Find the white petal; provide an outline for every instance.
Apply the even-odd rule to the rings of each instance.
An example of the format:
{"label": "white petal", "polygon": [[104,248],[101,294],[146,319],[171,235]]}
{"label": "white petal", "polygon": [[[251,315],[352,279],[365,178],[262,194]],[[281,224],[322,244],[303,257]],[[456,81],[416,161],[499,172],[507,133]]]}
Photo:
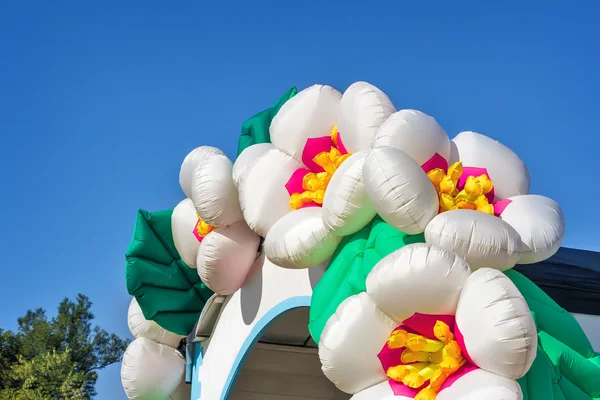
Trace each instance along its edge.
{"label": "white petal", "polygon": [[160,398],[167,398],[177,387],[184,377],[185,371],[185,361],[176,349],[153,341],[142,337],[134,340],[128,347],[123,357],[121,369],[121,382],[129,400],[143,400],[151,397]]}
{"label": "white petal", "polygon": [[131,333],[135,338],[144,337],[169,346],[176,348],[184,336],[173,333],[161,327],[155,322],[151,320],[146,320],[139,305],[135,297],[131,300],[128,312],[128,326]]}
{"label": "white petal", "polygon": [[370,148],[374,137],[377,130],[389,116],[393,114],[396,110],[393,104],[386,94],[373,85],[366,82],[356,82],[347,89],[342,97],[341,104],[340,113],[338,121],[338,128],[345,148],[351,153]]}
{"label": "white petal", "polygon": [[446,160],[450,160],[450,141],[445,131],[434,118],[420,111],[414,110],[401,110],[391,115],[380,127],[375,136],[373,143],[373,147],[392,147],[400,150],[411,157],[420,165],[424,164],[437,153]]}
{"label": "white petal", "polygon": [[503,211],[500,218],[512,226],[520,234],[523,252],[518,262],[522,264],[530,264],[546,260],[556,253],[560,247],[565,233],[565,221],[563,213],[558,203],[546,197],[537,195],[522,195],[508,198],[512,201]]}
{"label": "white petal", "polygon": [[528,193],[530,184],[530,178],[528,170],[526,166],[517,154],[504,145],[484,135],[469,131],[458,134],[452,141],[454,145],[452,150],[451,163],[458,161],[462,162],[464,166],[473,167],[486,168],[489,174],[489,178],[494,182],[495,195],[497,199],[504,199],[509,197]]}
{"label": "white petal", "polygon": [[220,149],[210,146],[200,146],[189,153],[185,158],[180,169],[179,180],[181,188],[187,197],[191,199],[192,195],[192,191],[191,187],[193,174],[199,164],[205,157],[209,157],[215,155],[225,155]]}
{"label": "white petal", "polygon": [[398,324],[381,311],[367,293],[362,292],[344,300],[338,307],[336,313],[331,316],[327,322],[320,339],[319,346],[319,356],[324,374],[342,391],[353,394],[381,382],[388,380],[378,356],[389,336]]}
{"label": "white petal", "polygon": [[413,400],[413,398],[402,396],[395,396],[388,381],[383,382],[368,388],[354,395],[350,400]]}
{"label": "white petal", "polygon": [[316,266],[332,256],[341,238],[335,235],[323,224],[321,207],[305,207],[288,214],[275,223],[269,231],[265,239],[264,246],[265,255],[275,264],[285,268],[304,268]]}
{"label": "white petal", "polygon": [[324,197],[323,206],[323,219],[326,227],[333,231],[337,236],[346,236],[354,233],[361,229],[375,217],[376,212],[367,195],[363,177],[363,167],[367,152],[366,150],[354,154],[347,159],[334,174],[328,186]]}
{"label": "white petal", "polygon": [[260,238],[248,228],[245,221],[241,220],[229,226],[216,229],[208,234],[203,240],[199,249],[197,262],[199,275],[202,281],[213,291],[221,295],[229,295],[238,290],[244,283],[257,256]]}
{"label": "white petal", "polygon": [[493,269],[485,268],[472,273],[463,288],[456,315],[456,323],[464,338],[464,343],[469,356],[477,366],[490,372],[513,379],[519,379],[527,373],[536,356],[537,346],[537,333],[533,318],[525,300],[513,282],[501,272]]}
{"label": "white petal", "polygon": [[479,369],[469,372],[458,379],[450,386],[441,391],[436,398],[436,400],[523,400],[523,395],[520,386],[517,381],[487,372]]}
{"label": "white petal", "polygon": [[253,166],[257,159],[263,156],[269,149],[273,149],[275,147],[270,143],[260,143],[248,147],[241,152],[236,159],[232,169],[232,174],[235,186],[239,187],[240,182],[248,170]]}
{"label": "white petal", "polygon": [[493,268],[503,271],[512,268],[518,261],[521,254],[521,239],[515,229],[499,218],[486,213],[473,210],[452,210],[441,213],[430,222],[425,231],[425,238],[427,242],[455,252],[467,262],[473,270],[484,267]]}
{"label": "white petal", "polygon": [[242,213],[239,202],[238,191],[233,183],[232,171],[233,163],[225,156],[218,155],[203,159],[194,173],[192,184],[192,198],[196,210],[202,219],[207,223],[213,226],[226,226],[243,219]]}
{"label": "white petal", "polygon": [[450,252],[438,247],[420,243],[406,246],[390,254],[379,261],[369,274],[366,281],[366,291],[382,309],[398,321],[402,321],[410,317],[416,312],[424,314],[447,314],[454,316],[462,287],[471,272],[468,265],[454,253]]}
{"label": "white petal", "polygon": [[271,123],[270,130],[271,141],[275,147],[301,161],[303,152],[307,139],[331,135],[331,130],[336,123],[340,105],[341,93],[329,86],[319,85],[314,85],[303,90],[286,102],[281,108]]}
{"label": "white petal", "polygon": [[432,183],[420,166],[411,158],[400,150],[389,148],[372,149],[367,156],[363,168],[363,172],[366,190],[369,198],[378,213],[387,223],[408,234],[415,234],[423,232],[426,226],[437,213],[439,208],[437,193]]}
{"label": "white petal", "polygon": [[259,235],[265,237],[267,233],[273,224],[291,211],[289,203],[290,196],[285,186],[291,176],[297,169],[302,168],[302,164],[293,158],[276,149],[271,149],[266,151],[242,177],[239,186],[239,198],[244,217],[250,228]]}
{"label": "white petal", "polygon": [[178,252],[185,264],[192,268],[196,268],[196,259],[198,250],[200,243],[194,234],[194,231],[198,221],[195,208],[191,199],[187,198],[182,201],[174,208],[171,219],[171,225],[174,244]]}

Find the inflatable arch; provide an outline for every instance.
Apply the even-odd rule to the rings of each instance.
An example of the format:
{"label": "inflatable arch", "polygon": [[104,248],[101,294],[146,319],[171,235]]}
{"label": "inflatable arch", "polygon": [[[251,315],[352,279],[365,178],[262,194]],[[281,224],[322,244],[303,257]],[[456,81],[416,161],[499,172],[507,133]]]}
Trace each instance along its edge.
{"label": "inflatable arch", "polygon": [[204,145],[188,153],[180,167],[179,182],[185,198],[173,209],[152,213],[140,211],[127,255],[126,276],[128,292],[134,297],[128,321],[135,339],[123,358],[122,382],[129,399],[190,397],[194,400],[223,400],[235,395],[233,387],[247,357],[265,332],[287,313],[309,307],[306,326],[318,350],[319,365],[338,399],[362,400],[438,400],[486,398],[492,400],[590,400],[600,397],[600,358],[576,320],[516,268],[520,265],[537,265],[557,253],[564,235],[564,216],[556,201],[529,192],[530,176],[526,166],[514,151],[484,135],[466,130],[451,139],[434,118],[418,110],[398,109],[384,92],[367,82],[354,83],[342,93],[327,85],[314,85],[299,92],[293,87],[272,106],[244,122],[234,163],[219,149]]}

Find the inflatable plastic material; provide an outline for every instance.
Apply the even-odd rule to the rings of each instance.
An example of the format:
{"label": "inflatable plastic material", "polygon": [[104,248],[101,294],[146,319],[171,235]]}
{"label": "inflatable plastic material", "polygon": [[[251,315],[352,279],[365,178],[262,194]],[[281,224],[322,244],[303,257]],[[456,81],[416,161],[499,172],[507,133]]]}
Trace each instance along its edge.
{"label": "inflatable plastic material", "polygon": [[[270,137],[273,147],[264,151],[254,150],[251,146],[243,150],[240,156],[240,167],[234,166],[235,175],[244,217],[251,229],[258,234],[266,238],[265,252],[268,257],[283,266],[299,268],[311,266],[306,263],[330,258],[336,248],[332,245],[322,245],[315,240],[300,242],[302,238],[332,237],[330,244],[340,240],[341,236],[359,231],[374,215],[374,209],[366,195],[365,183],[358,167],[363,163],[363,170],[368,163],[362,159],[370,148],[372,139],[380,125],[396,110],[387,96],[376,87],[365,82],[359,82],[352,85],[342,94],[330,86],[315,85],[301,91],[283,105],[270,125]],[[279,227],[300,222],[299,218],[289,215],[303,208],[319,208],[326,207],[325,213],[320,212],[322,221],[318,223],[312,217],[310,223],[300,224],[292,230],[299,245],[290,246],[291,236],[287,235],[282,236],[269,232],[277,223]],[[422,180],[430,191],[433,199],[435,192],[426,176]],[[331,183],[332,192],[325,198],[325,192]],[[366,152],[352,159],[352,153]],[[289,254],[282,250],[291,249]]]}
{"label": "inflatable plastic material", "polygon": [[167,399],[175,391],[185,378],[185,361],[177,350],[169,346],[155,342],[147,338],[141,337],[134,340],[128,347],[123,357],[121,369],[121,379],[127,397],[131,400],[152,400]]}
{"label": "inflatable plastic material", "polygon": [[241,288],[249,274],[254,261],[257,257],[260,238],[249,229],[244,220],[240,220],[228,226],[218,228],[205,237],[200,246],[197,257],[198,273],[203,282],[215,292],[224,295],[230,294]]}
{"label": "inflatable plastic material", "polygon": [[[452,253],[435,246],[424,244],[412,244],[392,253],[380,261],[367,276],[366,291],[345,300],[327,324],[321,336],[319,352],[324,374],[342,390],[349,393],[357,393],[383,381],[388,381],[394,394],[420,399],[433,398],[447,387],[451,387],[455,379],[479,369],[513,380],[522,377],[529,369],[536,355],[537,341],[535,324],[524,299],[513,284],[502,272],[492,269],[481,269],[472,273],[467,263]],[[486,318],[478,318],[484,309]],[[483,390],[489,389],[477,382]]]}
{"label": "inflatable plastic material", "polygon": [[[573,316],[559,306],[534,284],[514,269],[502,272],[509,278],[525,299],[535,323],[538,335],[538,347],[537,356],[527,374],[518,380],[520,388],[503,393],[500,389],[511,385],[499,383],[498,396],[488,398],[533,399],[547,399],[560,400],[571,398],[587,400],[596,398],[600,392],[600,382],[591,378],[600,374],[600,358],[595,353],[589,341]],[[377,217],[371,223],[357,233],[342,240],[330,262],[327,270],[313,292],[309,329],[314,340],[319,344],[325,324],[341,312],[341,304],[348,298],[367,291],[367,277],[375,265],[386,256],[407,245],[424,241],[423,235],[405,235]],[[360,393],[352,398],[365,399],[380,399],[375,396],[393,396],[390,385],[385,382]],[[460,378],[450,387],[441,392],[436,399],[452,399],[451,395],[462,386],[461,382],[469,382],[472,372]],[[496,394],[493,388],[488,387],[484,393]],[[497,375],[489,375],[499,382]],[[462,398],[470,398],[465,391]],[[402,292],[398,290],[396,296],[401,296]],[[368,360],[360,359],[363,364]],[[477,300],[471,303],[477,306]]]}
{"label": "inflatable plastic material", "polygon": [[160,326],[155,322],[144,318],[142,311],[134,297],[131,301],[128,312],[128,326],[132,335],[136,338],[144,337],[171,347],[176,348],[184,337],[183,335],[179,335],[168,331]]}
{"label": "inflatable plastic material", "polygon": [[189,154],[182,165],[180,175],[185,175],[183,171],[191,165],[187,160],[200,153],[205,154],[203,158],[195,163],[197,168],[193,171],[190,191],[191,197],[180,202],[173,212],[172,225],[174,242],[185,263],[192,268],[197,268],[199,276],[210,289],[219,294],[226,295],[233,293],[242,286],[258,253],[260,238],[249,229],[243,217],[237,188],[233,178],[233,164],[225,155],[214,151],[210,148],[203,151],[200,146]]}
{"label": "inflatable plastic material", "polygon": [[246,148],[255,144],[271,142],[270,137],[269,129],[272,121],[282,107],[286,102],[297,94],[297,89],[292,87],[279,99],[275,103],[273,106],[253,116],[243,123],[242,128],[242,132],[238,142],[238,155]]}
{"label": "inflatable plastic material", "polygon": [[[592,400],[600,396],[600,360],[576,320],[525,277],[510,269],[517,264],[536,263],[551,257],[562,244],[565,221],[559,204],[545,197],[528,193],[531,176],[519,156],[496,140],[474,132],[461,132],[451,140],[435,118],[416,110],[397,110],[388,96],[376,86],[359,81],[342,92],[328,85],[315,85],[298,92],[293,87],[272,106],[244,122],[234,164],[218,149],[201,145],[185,157],[180,172],[180,186],[187,197],[171,212],[141,213],[127,257],[127,287],[136,298],[130,306],[129,324],[135,339],[124,357],[122,376],[128,397],[155,395],[176,399],[189,397],[189,386],[182,383],[181,359],[170,345],[189,332],[212,291],[228,296],[220,312],[198,376],[203,381],[199,399],[225,398],[252,342],[275,316],[311,301],[309,331],[318,346],[323,372],[338,388],[353,395],[354,400],[410,399],[419,400],[503,400]],[[263,254],[257,254],[263,237]]]}
{"label": "inflatable plastic material", "polygon": [[433,185],[416,162],[403,152],[393,148],[375,148],[368,154],[363,168],[366,190],[369,199],[380,216],[394,227],[409,234],[422,233],[429,222],[437,215],[439,207],[438,196]]}
{"label": "inflatable plastic material", "polygon": [[426,227],[425,236],[427,242],[452,250],[459,254],[470,264],[471,268],[489,267],[504,270],[514,267],[520,259],[522,251],[521,238],[517,231],[511,226],[501,219],[488,214],[473,210],[460,209],[447,211],[436,216]]}
{"label": "inflatable plastic material", "polygon": [[181,259],[173,241],[171,226],[171,220],[172,210],[159,211],[151,213],[140,209],[137,216],[132,240],[126,253],[126,265],[125,276],[128,293],[135,297],[146,319],[154,321],[160,326],[171,332],[187,336],[196,323],[204,305],[213,293],[200,279],[196,271],[188,267]]}
{"label": "inflatable plastic material", "polygon": [[325,225],[334,235],[341,237],[352,234],[359,230],[375,217],[376,211],[366,195],[366,189],[362,175],[363,166],[368,153],[365,151],[360,151],[350,156],[342,165],[330,181],[324,196],[322,209],[323,213],[322,217]]}

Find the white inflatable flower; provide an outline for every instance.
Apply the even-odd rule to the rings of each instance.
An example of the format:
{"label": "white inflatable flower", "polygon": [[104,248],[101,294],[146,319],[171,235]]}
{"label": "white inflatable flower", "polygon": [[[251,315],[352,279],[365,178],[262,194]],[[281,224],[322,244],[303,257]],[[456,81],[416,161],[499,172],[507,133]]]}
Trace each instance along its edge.
{"label": "white inflatable flower", "polygon": [[528,306],[515,285],[499,270],[483,268],[473,272],[467,263],[455,254],[436,246],[425,244],[415,244],[404,247],[381,260],[367,277],[366,291],[346,299],[328,321],[320,339],[319,351],[323,372],[340,390],[354,395],[352,400],[390,400],[394,399],[437,400],[519,400],[524,397],[516,380],[525,375],[536,357],[537,345],[537,332]]}
{"label": "white inflatable flower", "polygon": [[462,132],[450,141],[445,132],[432,117],[416,110],[401,110],[388,118],[375,133],[372,149],[367,156],[363,166],[364,182],[369,199],[380,216],[391,225],[409,234],[425,233],[426,241],[455,252],[467,261],[472,268],[488,267],[503,270],[510,269],[517,263],[525,264],[539,262],[552,256],[559,249],[564,233],[564,217],[558,203],[542,196],[528,194],[530,183],[528,170],[519,157],[504,145],[486,136],[472,132]]}
{"label": "white inflatable flower", "polygon": [[172,215],[172,229],[174,243],[184,262],[191,268],[197,268],[202,281],[213,291],[219,294],[226,295],[233,293],[243,285],[257,256],[260,238],[249,229],[243,217],[239,203],[237,190],[234,185],[232,175],[232,163],[221,150],[208,146],[201,146],[189,153],[184,160],[180,172],[180,185],[187,197],[176,206]]}
{"label": "white inflatable flower", "polygon": [[259,144],[246,148],[236,161],[233,171],[245,220],[253,231],[265,238],[265,254],[277,265],[294,268],[318,265],[332,255],[342,236],[352,234],[365,226],[376,214],[366,195],[362,175],[362,168],[376,130],[396,110],[389,99],[379,88],[364,82],[359,82],[352,85],[342,94],[330,86],[315,85],[302,91],[285,103],[274,118],[270,127],[271,144]]}
{"label": "white inflatable flower", "polygon": [[129,400],[142,400],[150,398],[176,400],[189,400],[191,386],[185,383],[185,360],[176,348],[184,337],[168,331],[160,327],[156,322],[145,319],[137,301],[133,297],[128,312],[128,326],[135,339],[128,347],[123,357],[121,369],[121,375],[122,385]]}

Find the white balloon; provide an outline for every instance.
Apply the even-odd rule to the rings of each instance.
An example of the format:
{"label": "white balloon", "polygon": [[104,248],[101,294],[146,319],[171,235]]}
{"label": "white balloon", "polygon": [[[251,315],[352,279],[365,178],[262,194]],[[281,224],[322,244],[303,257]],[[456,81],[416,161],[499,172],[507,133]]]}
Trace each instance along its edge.
{"label": "white balloon", "polygon": [[410,317],[416,312],[423,314],[437,314],[454,315],[457,307],[461,290],[471,272],[467,263],[454,253],[432,245],[421,243],[406,246],[390,254],[379,261],[369,274],[366,281],[366,291],[371,296],[381,309],[398,321],[402,321]]}
{"label": "white balloon", "polygon": [[523,252],[518,260],[519,264],[530,264],[543,261],[554,255],[560,247],[565,233],[565,219],[562,211],[557,202],[544,196],[534,195],[522,195],[508,198],[511,202],[504,210],[500,216],[501,219],[511,225],[519,234],[521,238]]}
{"label": "white balloon", "polygon": [[350,400],[413,400],[415,397],[397,396],[395,395],[388,381],[384,381],[359,392],[352,396]]}
{"label": "white balloon", "polygon": [[305,207],[287,215],[275,223],[265,238],[264,247],[265,254],[269,260],[275,264],[285,268],[305,268],[319,265],[332,256],[341,238],[333,234],[323,223],[321,207]]}
{"label": "white balloon", "polygon": [[134,296],[131,301],[128,311],[128,326],[131,333],[135,338],[145,337],[145,338],[176,348],[184,337],[184,336],[173,333],[161,327],[155,322],[151,320],[147,320],[144,316],[142,311]]}
{"label": "white balloon", "polygon": [[232,171],[233,180],[236,188],[239,188],[240,182],[249,169],[256,163],[257,159],[261,157],[269,150],[275,147],[270,143],[260,143],[248,147],[239,154],[233,166]]}
{"label": "white balloon", "polygon": [[373,300],[367,293],[362,292],[344,300],[338,307],[336,313],[329,318],[321,335],[319,346],[319,356],[324,374],[331,381],[342,391],[353,394],[358,392],[387,379],[378,356],[390,335],[399,324],[379,309]]}
{"label": "white balloon", "polygon": [[191,199],[187,198],[183,200],[174,208],[171,219],[171,224],[173,240],[176,248],[184,263],[191,268],[196,268],[196,259],[198,250],[200,243],[194,234],[194,231],[198,222],[195,208]]}
{"label": "white balloon", "polygon": [[121,381],[128,399],[133,400],[143,400],[149,398],[168,398],[175,390],[185,376],[185,361],[177,350],[166,345],[155,342],[147,338],[142,337],[134,340],[128,347],[123,357],[121,369]]}
{"label": "white balloon", "polygon": [[204,158],[216,155],[225,155],[220,149],[210,146],[200,146],[189,153],[185,158],[180,169],[179,179],[180,185],[183,191],[188,198],[192,198],[192,189],[191,187],[193,174],[199,164]]}
{"label": "white balloon", "polygon": [[476,369],[458,378],[453,384],[439,392],[435,400],[523,400],[523,394],[520,386],[517,381],[485,371],[481,369]]}
{"label": "white balloon", "polygon": [[200,162],[194,173],[192,181],[192,198],[196,210],[203,221],[213,226],[226,226],[243,219],[242,213],[239,202],[238,191],[233,183],[232,170],[233,165],[229,159],[223,155],[217,155],[212,157],[206,158]]}
{"label": "white balloon", "polygon": [[392,147],[400,150],[411,157],[420,165],[424,164],[437,153],[446,160],[450,160],[450,141],[445,131],[434,118],[418,110],[400,110],[392,115],[381,125],[376,134],[373,143],[373,147]]}
{"label": "white balloon", "polygon": [[466,282],[461,295],[456,315],[456,323],[464,338],[464,343],[469,356],[478,367],[490,372],[513,379],[519,379],[527,373],[536,356],[538,339],[536,327],[530,310],[525,300],[513,282],[500,271],[487,268],[483,268],[473,273]]}
{"label": "white balloon", "polygon": [[336,122],[342,94],[330,86],[314,85],[303,90],[289,100],[282,106],[270,125],[270,135],[273,145],[278,149],[300,161],[302,160],[302,155],[307,139],[326,136],[330,135],[332,129]]}
{"label": "white balloon", "polygon": [[464,167],[473,167],[486,168],[494,185],[495,199],[504,199],[513,196],[527,194],[530,186],[530,176],[526,166],[517,154],[501,143],[484,135],[468,131],[459,133],[452,141],[452,153],[450,163],[461,161]]}
{"label": "white balloon", "polygon": [[198,254],[198,272],[201,279],[211,290],[221,295],[229,295],[238,290],[244,283],[257,256],[260,237],[250,230],[245,221],[241,220],[227,227],[218,228],[207,235],[202,242]]}
{"label": "white balloon", "polygon": [[338,236],[345,236],[350,235],[358,231],[368,224],[375,217],[376,212],[367,195],[363,177],[363,165],[368,152],[365,150],[351,155],[337,170],[328,184],[323,203],[323,219],[325,226]]}
{"label": "white balloon", "polygon": [[393,104],[386,94],[372,84],[365,82],[356,82],[346,89],[342,97],[341,102],[340,113],[338,121],[338,127],[344,146],[348,152],[353,153],[370,148],[374,137],[377,130],[389,116],[393,114],[396,110]]}
{"label": "white balloon", "polygon": [[290,196],[285,186],[296,169],[302,168],[302,164],[290,156],[276,149],[271,149],[266,151],[242,177],[238,188],[240,202],[244,217],[250,228],[259,235],[265,237],[273,224],[281,218],[291,212],[289,202]]}
{"label": "white balloon", "polygon": [[468,263],[472,270],[484,267],[493,268],[503,271],[513,268],[521,255],[521,238],[514,228],[499,218],[481,211],[459,209],[443,212],[434,218],[428,225],[425,231],[425,238],[427,243],[433,244],[456,253]]}
{"label": "white balloon", "polygon": [[432,182],[418,164],[411,158],[401,151],[394,148],[387,147],[372,149],[367,156],[363,168],[363,174],[367,194],[377,213],[390,225],[408,234],[415,234],[422,233],[427,225],[439,211],[438,195]]}

